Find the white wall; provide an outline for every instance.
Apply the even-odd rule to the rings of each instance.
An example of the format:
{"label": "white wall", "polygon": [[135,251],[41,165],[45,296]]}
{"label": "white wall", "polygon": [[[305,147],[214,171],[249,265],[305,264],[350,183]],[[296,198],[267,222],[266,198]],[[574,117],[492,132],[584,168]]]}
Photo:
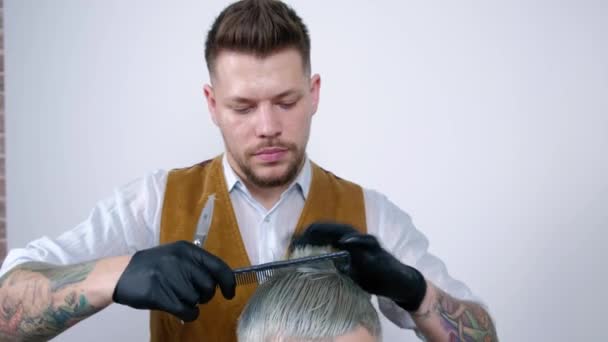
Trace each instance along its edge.
{"label": "white wall", "polygon": [[[490,305],[502,341],[560,341],[607,340],[604,324],[607,280],[608,178],[608,9],[605,1],[393,1],[377,2],[355,1],[329,2],[299,0],[291,2],[310,27],[313,44],[313,70],[322,74],[322,101],[315,120],[309,151],[313,159],[339,175],[383,192],[413,216],[415,224],[431,239],[431,250],[446,262],[452,274],[463,280]],[[68,1],[5,0],[8,229],[9,247],[18,247],[42,235],[54,236],[83,220],[96,201],[110,194],[113,188],[153,169],[190,165],[222,151],[220,136],[208,117],[201,89],[207,78],[203,57],[204,34],[226,1]],[[142,340],[147,339],[147,314],[114,306],[71,330],[56,340],[71,341]],[[389,330],[386,341],[397,341],[397,329]]]}

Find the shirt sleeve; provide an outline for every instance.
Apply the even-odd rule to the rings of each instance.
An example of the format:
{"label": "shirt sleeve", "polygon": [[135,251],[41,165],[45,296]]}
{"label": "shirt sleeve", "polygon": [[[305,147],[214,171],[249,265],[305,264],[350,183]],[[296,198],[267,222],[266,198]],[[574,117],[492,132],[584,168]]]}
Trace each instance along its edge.
{"label": "shirt sleeve", "polygon": [[116,189],[111,196],[99,202],[85,220],[72,229],[63,233],[54,239],[44,236],[29,243],[23,248],[17,248],[10,250],[4,261],[0,270],[0,276],[4,275],[8,270],[22,263],[33,261],[59,265],[69,265],[107,257],[132,254],[136,251],[154,246],[159,242],[160,218],[167,175],[167,171],[157,170]]}
{"label": "shirt sleeve", "polygon": [[[456,298],[480,302],[472,293],[466,285],[450,276],[444,263],[438,258],[428,252],[429,241],[420,231],[415,228],[409,215],[400,209],[385,196],[375,191],[366,189],[364,192],[368,233],[376,236],[384,247],[403,263],[412,266],[421,272],[425,277],[442,290]],[[408,312],[397,305],[388,298],[378,297],[378,305],[381,312],[391,321],[401,328],[415,329],[415,324]]]}

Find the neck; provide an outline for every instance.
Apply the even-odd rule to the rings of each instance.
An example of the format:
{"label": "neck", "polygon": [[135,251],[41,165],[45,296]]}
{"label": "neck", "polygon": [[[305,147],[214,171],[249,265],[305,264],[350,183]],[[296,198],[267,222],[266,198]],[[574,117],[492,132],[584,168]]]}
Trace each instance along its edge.
{"label": "neck", "polygon": [[272,187],[259,187],[245,180],[244,182],[248,190],[254,199],[260,203],[268,210],[272,208],[278,201],[281,195],[287,188],[290,185],[288,184],[282,186]]}

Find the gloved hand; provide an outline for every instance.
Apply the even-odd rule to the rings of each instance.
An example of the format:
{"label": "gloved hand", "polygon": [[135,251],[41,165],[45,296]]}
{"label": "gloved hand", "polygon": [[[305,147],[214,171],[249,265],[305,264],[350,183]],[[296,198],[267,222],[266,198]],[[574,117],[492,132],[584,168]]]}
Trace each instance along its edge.
{"label": "gloved hand", "polygon": [[407,311],[417,311],[426,293],[427,284],[425,278],[418,270],[402,263],[381,247],[375,236],[360,233],[351,226],[342,224],[330,223],[314,223],[308,227],[302,235],[295,237],[291,244],[290,249],[307,245],[320,246],[325,246],[329,245],[337,249],[349,251],[351,258],[351,265],[347,272],[350,277],[363,289],[369,293],[386,297],[392,300]]}
{"label": "gloved hand", "polygon": [[218,284],[224,297],[230,299],[234,297],[236,284],[233,272],[221,259],[186,241],[180,241],[136,252],[120,277],[113,294],[112,301],[138,309],[160,310],[171,313],[186,322],[194,321],[199,315],[197,304],[208,302],[214,295]]}

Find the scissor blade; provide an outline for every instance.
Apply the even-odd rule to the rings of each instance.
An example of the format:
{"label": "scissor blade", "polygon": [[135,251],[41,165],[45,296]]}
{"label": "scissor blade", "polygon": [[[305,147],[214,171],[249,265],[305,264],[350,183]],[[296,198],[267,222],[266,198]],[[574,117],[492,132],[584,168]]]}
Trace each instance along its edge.
{"label": "scissor blade", "polygon": [[215,195],[213,194],[208,197],[208,198],[197,223],[195,237],[193,243],[198,246],[202,248],[207,235],[211,224],[214,208]]}

